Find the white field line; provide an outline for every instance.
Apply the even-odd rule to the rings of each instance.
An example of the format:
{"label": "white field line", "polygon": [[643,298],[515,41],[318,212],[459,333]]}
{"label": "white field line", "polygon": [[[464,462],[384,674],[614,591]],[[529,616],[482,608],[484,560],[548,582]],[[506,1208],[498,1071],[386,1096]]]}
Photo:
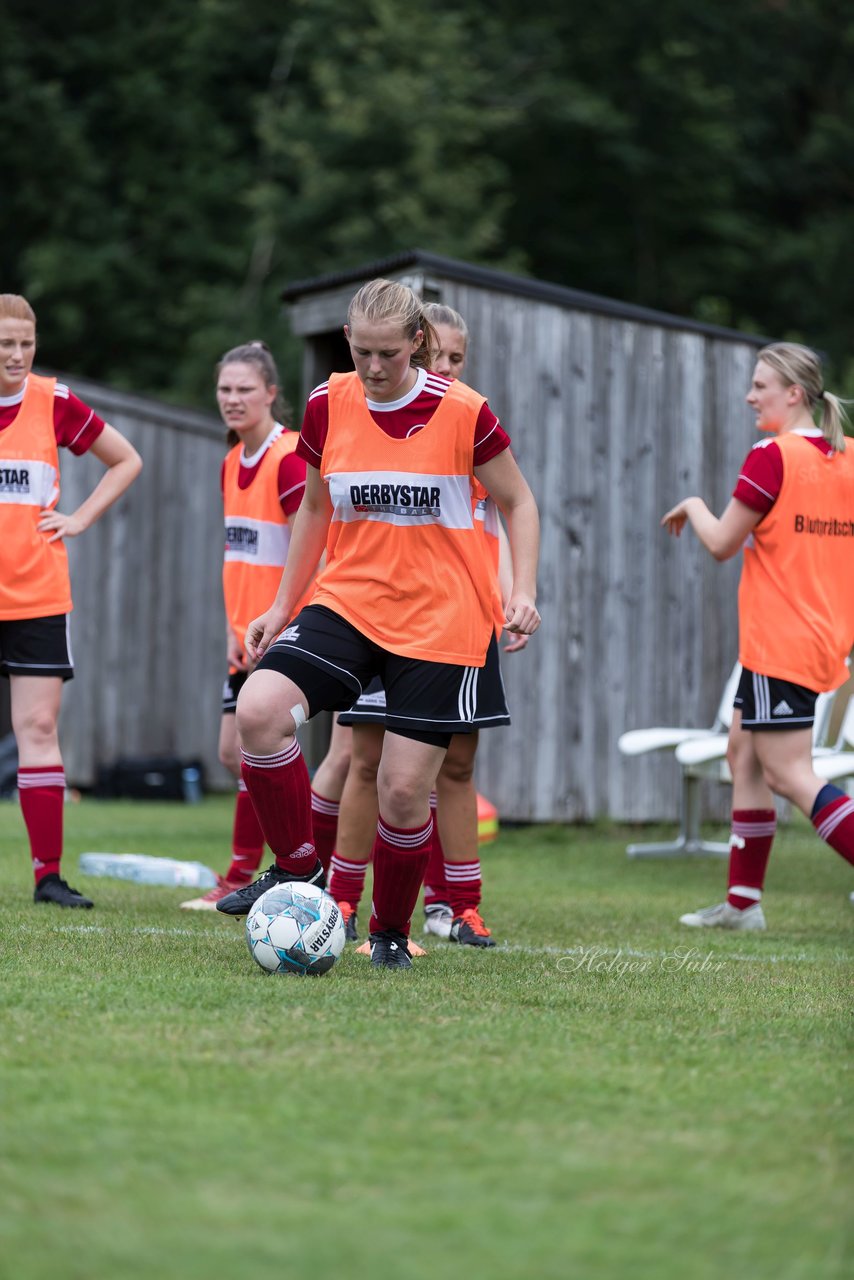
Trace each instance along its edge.
{"label": "white field line", "polygon": [[[658,960],[673,957],[676,951],[682,953],[688,949],[688,937],[683,944],[668,950],[654,951],[639,950],[628,946],[608,947],[593,943],[563,947],[551,946],[531,946],[507,943],[497,945],[494,952],[539,955],[596,957],[623,956],[632,959]],[[176,927],[138,926],[74,925],[54,925],[48,932],[96,934],[127,933],[152,936],[197,938],[202,937],[244,942],[243,928],[236,931],[220,929],[209,931]],[[716,961],[735,961],[743,963],[793,964],[808,963],[850,963],[851,957],[841,953],[828,957],[811,957],[804,953],[772,953],[752,955],[734,952],[715,951],[713,956]],[[691,941],[700,941],[692,934]]]}

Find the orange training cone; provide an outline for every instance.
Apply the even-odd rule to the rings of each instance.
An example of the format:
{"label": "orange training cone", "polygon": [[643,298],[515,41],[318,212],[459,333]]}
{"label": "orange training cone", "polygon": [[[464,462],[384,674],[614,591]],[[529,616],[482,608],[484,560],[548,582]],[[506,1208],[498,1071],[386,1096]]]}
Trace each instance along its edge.
{"label": "orange training cone", "polygon": [[479,844],[489,843],[497,839],[499,829],[498,810],[486,798],[478,793],[477,800],[478,830],[478,838]]}

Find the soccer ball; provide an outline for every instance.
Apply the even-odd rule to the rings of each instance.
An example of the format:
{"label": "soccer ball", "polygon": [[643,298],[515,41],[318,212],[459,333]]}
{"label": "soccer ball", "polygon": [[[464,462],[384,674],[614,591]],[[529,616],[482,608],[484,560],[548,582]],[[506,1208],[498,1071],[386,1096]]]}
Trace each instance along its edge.
{"label": "soccer ball", "polygon": [[246,938],[250,953],[261,968],[268,972],[304,975],[319,975],[328,971],[340,955],[345,946],[345,926],[337,903],[329,894],[314,884],[298,882],[285,882],[267,890],[253,905],[246,919]]}

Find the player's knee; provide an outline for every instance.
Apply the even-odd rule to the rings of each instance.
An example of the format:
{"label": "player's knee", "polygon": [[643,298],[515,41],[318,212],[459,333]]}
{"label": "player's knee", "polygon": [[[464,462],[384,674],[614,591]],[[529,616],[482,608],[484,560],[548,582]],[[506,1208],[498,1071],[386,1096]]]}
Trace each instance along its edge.
{"label": "player's knee", "polygon": [[49,743],[56,737],[57,729],[57,720],[51,709],[44,709],[36,707],[28,710],[25,714],[15,717],[14,730],[19,746],[23,744],[40,745]]}
{"label": "player's knee", "polygon": [[759,775],[761,768],[755,754],[751,740],[746,734],[741,734],[735,741],[731,738],[728,743],[726,755],[726,760],[733,778],[749,779]]}
{"label": "player's knee", "polygon": [[328,780],[336,788],[339,793],[345,784],[351,764],[351,756],[349,750],[338,747],[335,752],[324,760],[324,764],[328,772]]}
{"label": "player's knee", "polygon": [[381,813],[392,823],[407,826],[418,820],[415,815],[427,810],[429,806],[429,792],[425,790],[423,779],[405,772],[384,773],[380,772],[378,779],[378,795]]}
{"label": "player's knee", "polygon": [[452,758],[450,750],[444,759],[439,776],[439,787],[444,782],[459,786],[468,786],[472,781],[474,774],[474,759],[466,759]]}
{"label": "player's knee", "polygon": [[743,752],[730,741],[727,747],[726,754],[726,760],[731,774],[734,778],[741,772]]}
{"label": "player's knee", "polygon": [[379,754],[368,753],[364,754],[354,752],[351,762],[350,769],[358,782],[364,786],[376,787],[380,758]]}
{"label": "player's knee", "polygon": [[[251,754],[264,754],[276,748],[282,739],[295,735],[297,720],[293,710],[278,708],[271,709],[269,700],[264,693],[253,688],[250,680],[242,689],[238,698],[236,713],[236,722],[239,738],[244,749]],[[304,722],[305,717],[301,707],[298,708],[299,722]]]}

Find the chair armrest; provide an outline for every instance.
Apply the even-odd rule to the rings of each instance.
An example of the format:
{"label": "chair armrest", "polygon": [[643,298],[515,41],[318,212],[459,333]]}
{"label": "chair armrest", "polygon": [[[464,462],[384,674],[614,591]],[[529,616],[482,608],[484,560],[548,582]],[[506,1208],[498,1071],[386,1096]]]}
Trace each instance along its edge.
{"label": "chair armrest", "polygon": [[706,738],[712,735],[712,730],[707,729],[703,730],[669,727],[653,727],[653,728],[633,730],[622,734],[618,740],[618,748],[623,755],[636,755],[676,747],[680,744],[700,738]]}
{"label": "chair armrest", "polygon": [[705,739],[686,742],[677,747],[675,754],[679,764],[684,767],[694,766],[721,760],[725,758],[727,748],[728,738],[725,734],[708,735]]}
{"label": "chair armrest", "polygon": [[845,777],[854,776],[854,752],[831,751],[825,754],[813,756],[813,769],[817,776],[826,781]]}

